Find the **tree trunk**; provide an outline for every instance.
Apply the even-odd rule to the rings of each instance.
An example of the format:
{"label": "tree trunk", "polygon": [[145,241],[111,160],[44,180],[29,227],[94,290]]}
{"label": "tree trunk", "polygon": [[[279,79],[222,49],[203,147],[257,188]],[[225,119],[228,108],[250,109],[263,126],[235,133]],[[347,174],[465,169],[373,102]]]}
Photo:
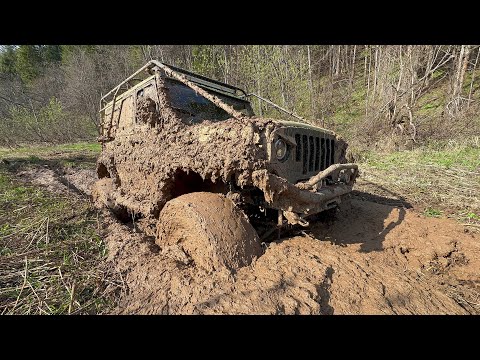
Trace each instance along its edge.
{"label": "tree trunk", "polygon": [[337,51],[335,62],[335,72],[334,74],[335,78],[339,76],[340,68],[340,61],[341,51],[341,47],[339,44],[337,47],[338,50]]}
{"label": "tree trunk", "polygon": [[369,94],[370,90],[370,82],[371,64],[372,56],[371,52],[371,48],[369,46],[369,63],[368,67],[367,84],[366,99],[365,110],[365,114],[368,115]]}
{"label": "tree trunk", "polygon": [[310,98],[311,104],[312,118],[316,119],[315,118],[316,116],[315,105],[314,96],[313,83],[312,74],[311,57],[310,46],[307,45],[308,66],[309,72],[309,78]]}
{"label": "tree trunk", "polygon": [[468,64],[471,50],[470,45],[464,45],[464,50],[461,68],[459,77],[458,82],[458,95],[461,96],[463,88],[464,79]]}
{"label": "tree trunk", "polygon": [[402,45],[400,45],[399,54],[400,69],[399,70],[399,76],[395,90],[395,92],[393,102],[393,108],[391,118],[392,121],[395,121],[397,112],[397,107],[398,95],[400,91],[400,87],[401,85],[404,67],[402,57]]}
{"label": "tree trunk", "polygon": [[461,98],[463,87],[464,78],[467,67],[470,54],[470,45],[462,45],[461,47],[456,69],[451,100],[448,106],[450,107],[450,113],[454,116],[461,108]]}
{"label": "tree trunk", "polygon": [[477,54],[473,69],[472,70],[472,75],[470,87],[469,93],[468,100],[467,108],[470,107],[471,100],[473,87],[475,75],[476,68],[478,63],[480,52],[480,48],[478,48],[477,53]]}
{"label": "tree trunk", "polygon": [[374,75],[373,88],[372,95],[373,99],[371,100],[375,101],[375,97],[377,88],[377,83],[378,69],[379,63],[378,58],[378,54],[379,50],[377,45],[375,48],[375,56],[374,71]]}
{"label": "tree trunk", "polygon": [[350,88],[353,88],[354,79],[355,69],[356,51],[356,45],[354,45],[353,52],[351,67],[350,78]]}
{"label": "tree trunk", "polygon": [[[256,75],[257,79],[256,80],[257,90],[257,94],[261,96],[260,85],[260,71],[259,67],[261,63],[260,52],[260,47],[261,46],[257,45],[257,56],[256,71]],[[264,116],[263,115],[262,102],[258,99],[260,117]]]}

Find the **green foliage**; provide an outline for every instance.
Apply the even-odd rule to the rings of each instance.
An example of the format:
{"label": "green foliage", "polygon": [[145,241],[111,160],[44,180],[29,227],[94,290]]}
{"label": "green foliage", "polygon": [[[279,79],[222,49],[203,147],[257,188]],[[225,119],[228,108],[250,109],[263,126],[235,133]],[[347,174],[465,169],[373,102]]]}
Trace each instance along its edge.
{"label": "green foliage", "polygon": [[16,73],[16,66],[15,68],[16,61],[16,53],[14,47],[15,46],[8,45],[10,46],[6,46],[4,52],[0,53],[0,73],[5,74],[11,75],[15,75]]}
{"label": "green foliage", "polygon": [[127,49],[129,49],[128,54],[128,59],[130,64],[133,69],[136,69],[144,65],[143,63],[144,61],[141,46],[137,45],[132,45]]}
{"label": "green foliage", "polygon": [[469,212],[468,214],[467,212],[466,219],[471,220],[475,220],[480,221],[480,215],[477,214],[473,212]]}
{"label": "green foliage", "polygon": [[20,45],[16,51],[16,56],[15,69],[18,75],[19,75],[23,82],[27,84],[34,80],[41,72],[42,60],[40,51],[40,47],[35,45]]}
{"label": "green foliage", "polygon": [[442,214],[443,213],[439,210],[429,207],[424,210],[424,215],[427,217],[440,217]]}
{"label": "green foliage", "polygon": [[50,64],[60,62],[62,58],[62,47],[59,45],[21,45],[17,47],[10,45],[4,47],[4,51],[0,53],[0,74],[19,75],[24,83],[29,84],[41,74],[44,68]]}
{"label": "green foliage", "polygon": [[58,62],[62,60],[62,50],[60,45],[45,45],[41,47],[41,54],[42,58],[47,64],[50,63]]}
{"label": "green foliage", "polygon": [[81,51],[83,51],[88,54],[93,54],[98,51],[98,49],[96,45],[60,45],[61,60],[63,64],[68,64],[72,59],[75,54]]}
{"label": "green foliage", "polygon": [[89,121],[83,118],[74,116],[66,111],[58,99],[53,97],[46,105],[37,110],[20,106],[14,106],[10,108],[10,117],[0,124],[0,131],[7,135],[7,136],[20,142],[48,142],[55,143],[70,142],[76,139],[88,136],[93,137],[96,131],[94,125]]}
{"label": "green foliage", "polygon": [[220,46],[216,46],[194,45],[192,48],[192,67],[193,71],[210,77],[217,78],[221,79],[222,64],[221,55],[220,50],[221,52]]}
{"label": "green foliage", "polygon": [[56,98],[51,98],[48,104],[44,107],[40,109],[40,120],[46,124],[52,124],[58,122],[62,122],[62,123],[66,121],[66,117],[61,104]]}
{"label": "green foliage", "polygon": [[445,70],[441,69],[439,69],[435,71],[432,75],[432,80],[438,79],[439,78],[445,74]]}

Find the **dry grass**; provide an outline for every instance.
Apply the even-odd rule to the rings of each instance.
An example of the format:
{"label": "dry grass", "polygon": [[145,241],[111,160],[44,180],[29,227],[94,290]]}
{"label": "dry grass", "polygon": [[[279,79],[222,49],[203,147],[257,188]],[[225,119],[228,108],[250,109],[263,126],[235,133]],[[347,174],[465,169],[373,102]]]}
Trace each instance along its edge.
{"label": "dry grass", "polygon": [[446,289],[446,294],[453,299],[459,304],[472,314],[480,314],[480,292],[476,290],[472,287],[448,285]]}
{"label": "dry grass", "polygon": [[[360,163],[361,175],[356,188],[362,191],[378,193],[385,189],[397,194],[413,205],[427,216],[445,216],[454,218],[472,229],[477,229],[480,225],[480,144],[472,143],[454,143],[447,144],[440,148],[436,147],[431,147],[386,154],[370,153],[364,153]],[[389,195],[383,192],[384,197]]]}
{"label": "dry grass", "polygon": [[0,314],[92,314],[107,313],[114,307],[117,296],[122,287],[119,275],[112,272],[104,260],[106,256],[106,247],[98,233],[99,222],[98,215],[89,200],[73,194],[68,195],[54,194],[29,184],[24,184],[15,179],[9,171],[11,167],[0,165]]}

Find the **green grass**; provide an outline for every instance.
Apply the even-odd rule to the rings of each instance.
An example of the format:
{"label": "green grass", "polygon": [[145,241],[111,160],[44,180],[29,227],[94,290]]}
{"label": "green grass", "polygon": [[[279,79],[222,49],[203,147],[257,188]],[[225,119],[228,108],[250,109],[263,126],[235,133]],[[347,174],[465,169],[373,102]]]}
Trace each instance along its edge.
{"label": "green grass", "polygon": [[60,151],[78,151],[97,152],[99,153],[101,149],[101,145],[98,143],[81,143],[80,143],[60,145],[55,148],[59,150]]}
{"label": "green grass", "polygon": [[480,148],[478,144],[478,139],[465,139],[462,143],[453,141],[447,142],[433,142],[427,146],[420,147],[413,150],[398,151],[384,154],[371,151],[358,152],[357,159],[362,175],[357,184],[357,189],[362,191],[375,192],[378,186],[389,190],[404,198],[426,216],[431,217],[438,217],[445,216],[452,217],[463,223],[471,223],[480,224],[480,161]]}
{"label": "green grass", "polygon": [[424,211],[424,215],[428,217],[440,217],[442,215],[442,211],[428,207]]}
{"label": "green grass", "polygon": [[460,145],[462,146],[446,147],[441,150],[432,149],[427,147],[411,150],[400,151],[387,154],[382,154],[374,152],[366,152],[362,154],[365,162],[373,168],[383,170],[389,170],[395,168],[401,168],[410,167],[413,165],[432,165],[447,169],[455,168],[457,167],[472,171],[478,171],[480,168],[480,147],[469,145]]}
{"label": "green grass", "polygon": [[480,215],[477,214],[473,212],[469,212],[468,214],[467,212],[466,219],[471,220],[475,220],[480,221]]}
{"label": "green grass", "polygon": [[101,149],[101,145],[97,143],[80,142],[80,143],[58,145],[38,146],[28,146],[10,149],[8,148],[0,148],[0,158],[9,157],[27,157],[38,158],[43,155],[44,156],[53,155],[57,153],[61,153],[64,155],[71,153],[81,153],[85,155],[92,154],[96,154],[100,153]]}
{"label": "green grass", "polygon": [[352,131],[357,121],[365,116],[365,98],[367,93],[366,89],[363,85],[363,81],[360,77],[355,80],[354,88],[346,100],[343,99],[344,95],[343,93],[344,89],[335,89],[333,93],[335,98],[334,102],[334,110],[330,120],[328,118],[328,123],[333,122],[336,131],[347,137],[351,136]]}
{"label": "green grass", "polygon": [[16,169],[20,168],[40,166],[45,165],[51,168],[76,168],[95,169],[96,159],[101,150],[101,145],[97,143],[76,143],[74,144],[69,144],[50,146],[35,146],[21,147],[12,149],[0,148],[0,160],[4,160],[13,164]]}
{"label": "green grass", "polygon": [[445,98],[444,89],[440,88],[439,89],[435,89],[428,92],[419,99],[418,104],[418,108],[416,112],[417,116],[431,117],[435,117],[435,121],[439,117],[440,117],[443,110],[445,106]]}
{"label": "green grass", "polygon": [[106,291],[105,279],[112,281],[107,269],[102,267],[107,254],[107,248],[97,232],[98,222],[96,211],[88,200],[77,196],[66,196],[52,193],[37,187],[19,182],[4,166],[0,167],[0,313],[11,314],[35,314],[104,313],[113,307],[115,302],[113,293]]}

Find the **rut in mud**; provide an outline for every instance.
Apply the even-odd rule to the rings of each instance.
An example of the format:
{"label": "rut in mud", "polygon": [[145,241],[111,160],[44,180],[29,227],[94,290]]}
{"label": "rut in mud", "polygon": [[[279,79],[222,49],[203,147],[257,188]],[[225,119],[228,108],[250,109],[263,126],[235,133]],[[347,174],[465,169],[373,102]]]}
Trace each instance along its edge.
{"label": "rut in mud", "polygon": [[[466,230],[456,222],[446,219],[426,218],[400,204],[387,204],[385,198],[364,193],[356,192],[349,201],[344,202],[334,219],[319,220],[308,229],[267,245],[263,254],[250,265],[234,273],[224,270],[208,272],[160,250],[153,237],[147,237],[136,229],[142,224],[122,224],[107,212],[103,213],[103,233],[109,249],[109,263],[121,273],[127,289],[115,312],[122,314],[138,313],[145,314],[458,314],[479,313],[478,296],[480,285],[480,235]],[[94,177],[86,182],[83,176],[70,174],[71,187],[86,188],[94,183]],[[36,182],[47,181],[43,170],[34,177]],[[61,184],[52,173],[51,187]]]}
{"label": "rut in mud", "polygon": [[107,221],[106,230],[111,260],[125,276],[129,289],[129,295],[122,299],[118,313],[173,314],[177,313],[266,314],[461,314],[476,312],[466,297],[471,288],[463,284],[479,284],[478,271],[480,256],[480,237],[464,232],[462,227],[451,221],[419,217],[415,212],[376,203],[352,199],[349,210],[344,208],[333,223],[316,223],[310,232],[271,243],[267,247],[265,253],[249,266],[242,268],[235,274],[224,271],[209,273],[162,255],[152,241],[132,232],[129,228],[111,219]]}

